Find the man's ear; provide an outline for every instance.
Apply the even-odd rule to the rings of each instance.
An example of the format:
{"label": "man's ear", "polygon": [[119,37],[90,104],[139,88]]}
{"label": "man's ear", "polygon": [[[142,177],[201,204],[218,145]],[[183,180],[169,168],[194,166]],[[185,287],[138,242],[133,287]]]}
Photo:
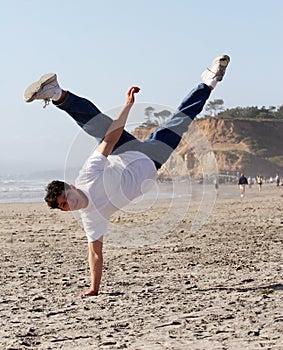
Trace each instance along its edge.
{"label": "man's ear", "polygon": [[74,185],[70,184],[70,188],[73,190],[76,190],[77,192],[77,189]]}

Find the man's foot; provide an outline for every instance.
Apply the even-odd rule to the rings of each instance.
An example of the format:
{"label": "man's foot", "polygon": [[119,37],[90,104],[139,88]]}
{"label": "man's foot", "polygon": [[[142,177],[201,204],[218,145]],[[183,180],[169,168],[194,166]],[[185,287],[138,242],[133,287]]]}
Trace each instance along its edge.
{"label": "man's foot", "polygon": [[49,73],[44,75],[38,80],[39,81],[33,83],[25,90],[24,94],[24,98],[25,102],[31,102],[35,100],[44,100],[46,105],[48,104],[50,100],[54,99],[57,100],[59,99],[61,95],[61,91],[62,91],[58,83],[56,74],[54,73]]}
{"label": "man's foot", "polygon": [[223,78],[225,74],[226,69],[230,61],[230,57],[227,55],[223,55],[216,57],[213,61],[210,68],[208,68],[203,72],[201,76],[202,80],[206,85],[211,86],[214,88],[217,83],[218,82],[222,81]]}

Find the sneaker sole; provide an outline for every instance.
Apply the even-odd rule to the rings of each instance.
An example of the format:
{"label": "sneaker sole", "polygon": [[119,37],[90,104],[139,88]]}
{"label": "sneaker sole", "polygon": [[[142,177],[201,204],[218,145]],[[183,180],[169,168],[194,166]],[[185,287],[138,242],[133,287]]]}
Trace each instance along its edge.
{"label": "sneaker sole", "polygon": [[222,55],[217,57],[213,60],[212,65],[218,62],[219,62],[220,66],[222,66],[224,71],[222,76],[218,77],[217,79],[219,82],[222,81],[224,75],[227,67],[230,61],[230,57],[227,55]]}
{"label": "sneaker sole", "polygon": [[33,83],[25,90],[24,97],[25,102],[31,102],[35,99],[35,95],[39,92],[39,90],[47,84],[52,83],[50,82],[56,81],[57,77],[58,76],[54,73],[49,73],[44,75],[38,80],[39,81]]}
{"label": "sneaker sole", "polygon": [[213,60],[212,64],[213,64],[219,61],[223,63],[225,64],[221,64],[222,66],[227,67],[230,61],[230,57],[227,55],[222,55],[217,57]]}

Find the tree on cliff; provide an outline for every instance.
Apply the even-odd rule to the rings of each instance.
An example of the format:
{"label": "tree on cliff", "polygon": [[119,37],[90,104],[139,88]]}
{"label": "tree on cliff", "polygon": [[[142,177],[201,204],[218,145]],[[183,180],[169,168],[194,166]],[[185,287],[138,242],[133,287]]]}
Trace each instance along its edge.
{"label": "tree on cliff", "polygon": [[228,109],[219,113],[217,117],[223,118],[246,119],[259,119],[257,120],[266,119],[273,119],[282,120],[283,118],[283,106],[276,107],[274,106],[267,107],[263,106],[264,107],[258,108],[257,106],[253,106],[251,107],[239,107]]}
{"label": "tree on cliff", "polygon": [[154,108],[150,106],[146,107],[144,112],[145,114],[145,122],[152,120],[153,112],[154,112]]}
{"label": "tree on cliff", "polygon": [[224,110],[224,101],[221,99],[216,99],[216,100],[208,102],[205,108],[205,110],[209,112],[210,116],[216,116],[219,112]]}
{"label": "tree on cliff", "polygon": [[154,116],[156,121],[159,126],[163,124],[171,117],[172,113],[170,111],[166,110],[162,110],[162,111],[154,113]]}
{"label": "tree on cliff", "polygon": [[143,126],[149,127],[156,126],[160,126],[164,124],[172,115],[172,113],[171,112],[167,110],[163,110],[159,112],[154,112],[155,110],[153,107],[149,106],[147,107],[146,107],[144,112],[145,114],[145,121],[143,124]]}

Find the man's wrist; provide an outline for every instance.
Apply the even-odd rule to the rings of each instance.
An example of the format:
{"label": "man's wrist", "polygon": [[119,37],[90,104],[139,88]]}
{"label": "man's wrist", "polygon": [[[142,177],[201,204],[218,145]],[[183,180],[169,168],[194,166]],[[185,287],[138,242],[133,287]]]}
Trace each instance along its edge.
{"label": "man's wrist", "polygon": [[124,108],[124,109],[129,110],[130,110],[133,105],[133,103],[125,103]]}

